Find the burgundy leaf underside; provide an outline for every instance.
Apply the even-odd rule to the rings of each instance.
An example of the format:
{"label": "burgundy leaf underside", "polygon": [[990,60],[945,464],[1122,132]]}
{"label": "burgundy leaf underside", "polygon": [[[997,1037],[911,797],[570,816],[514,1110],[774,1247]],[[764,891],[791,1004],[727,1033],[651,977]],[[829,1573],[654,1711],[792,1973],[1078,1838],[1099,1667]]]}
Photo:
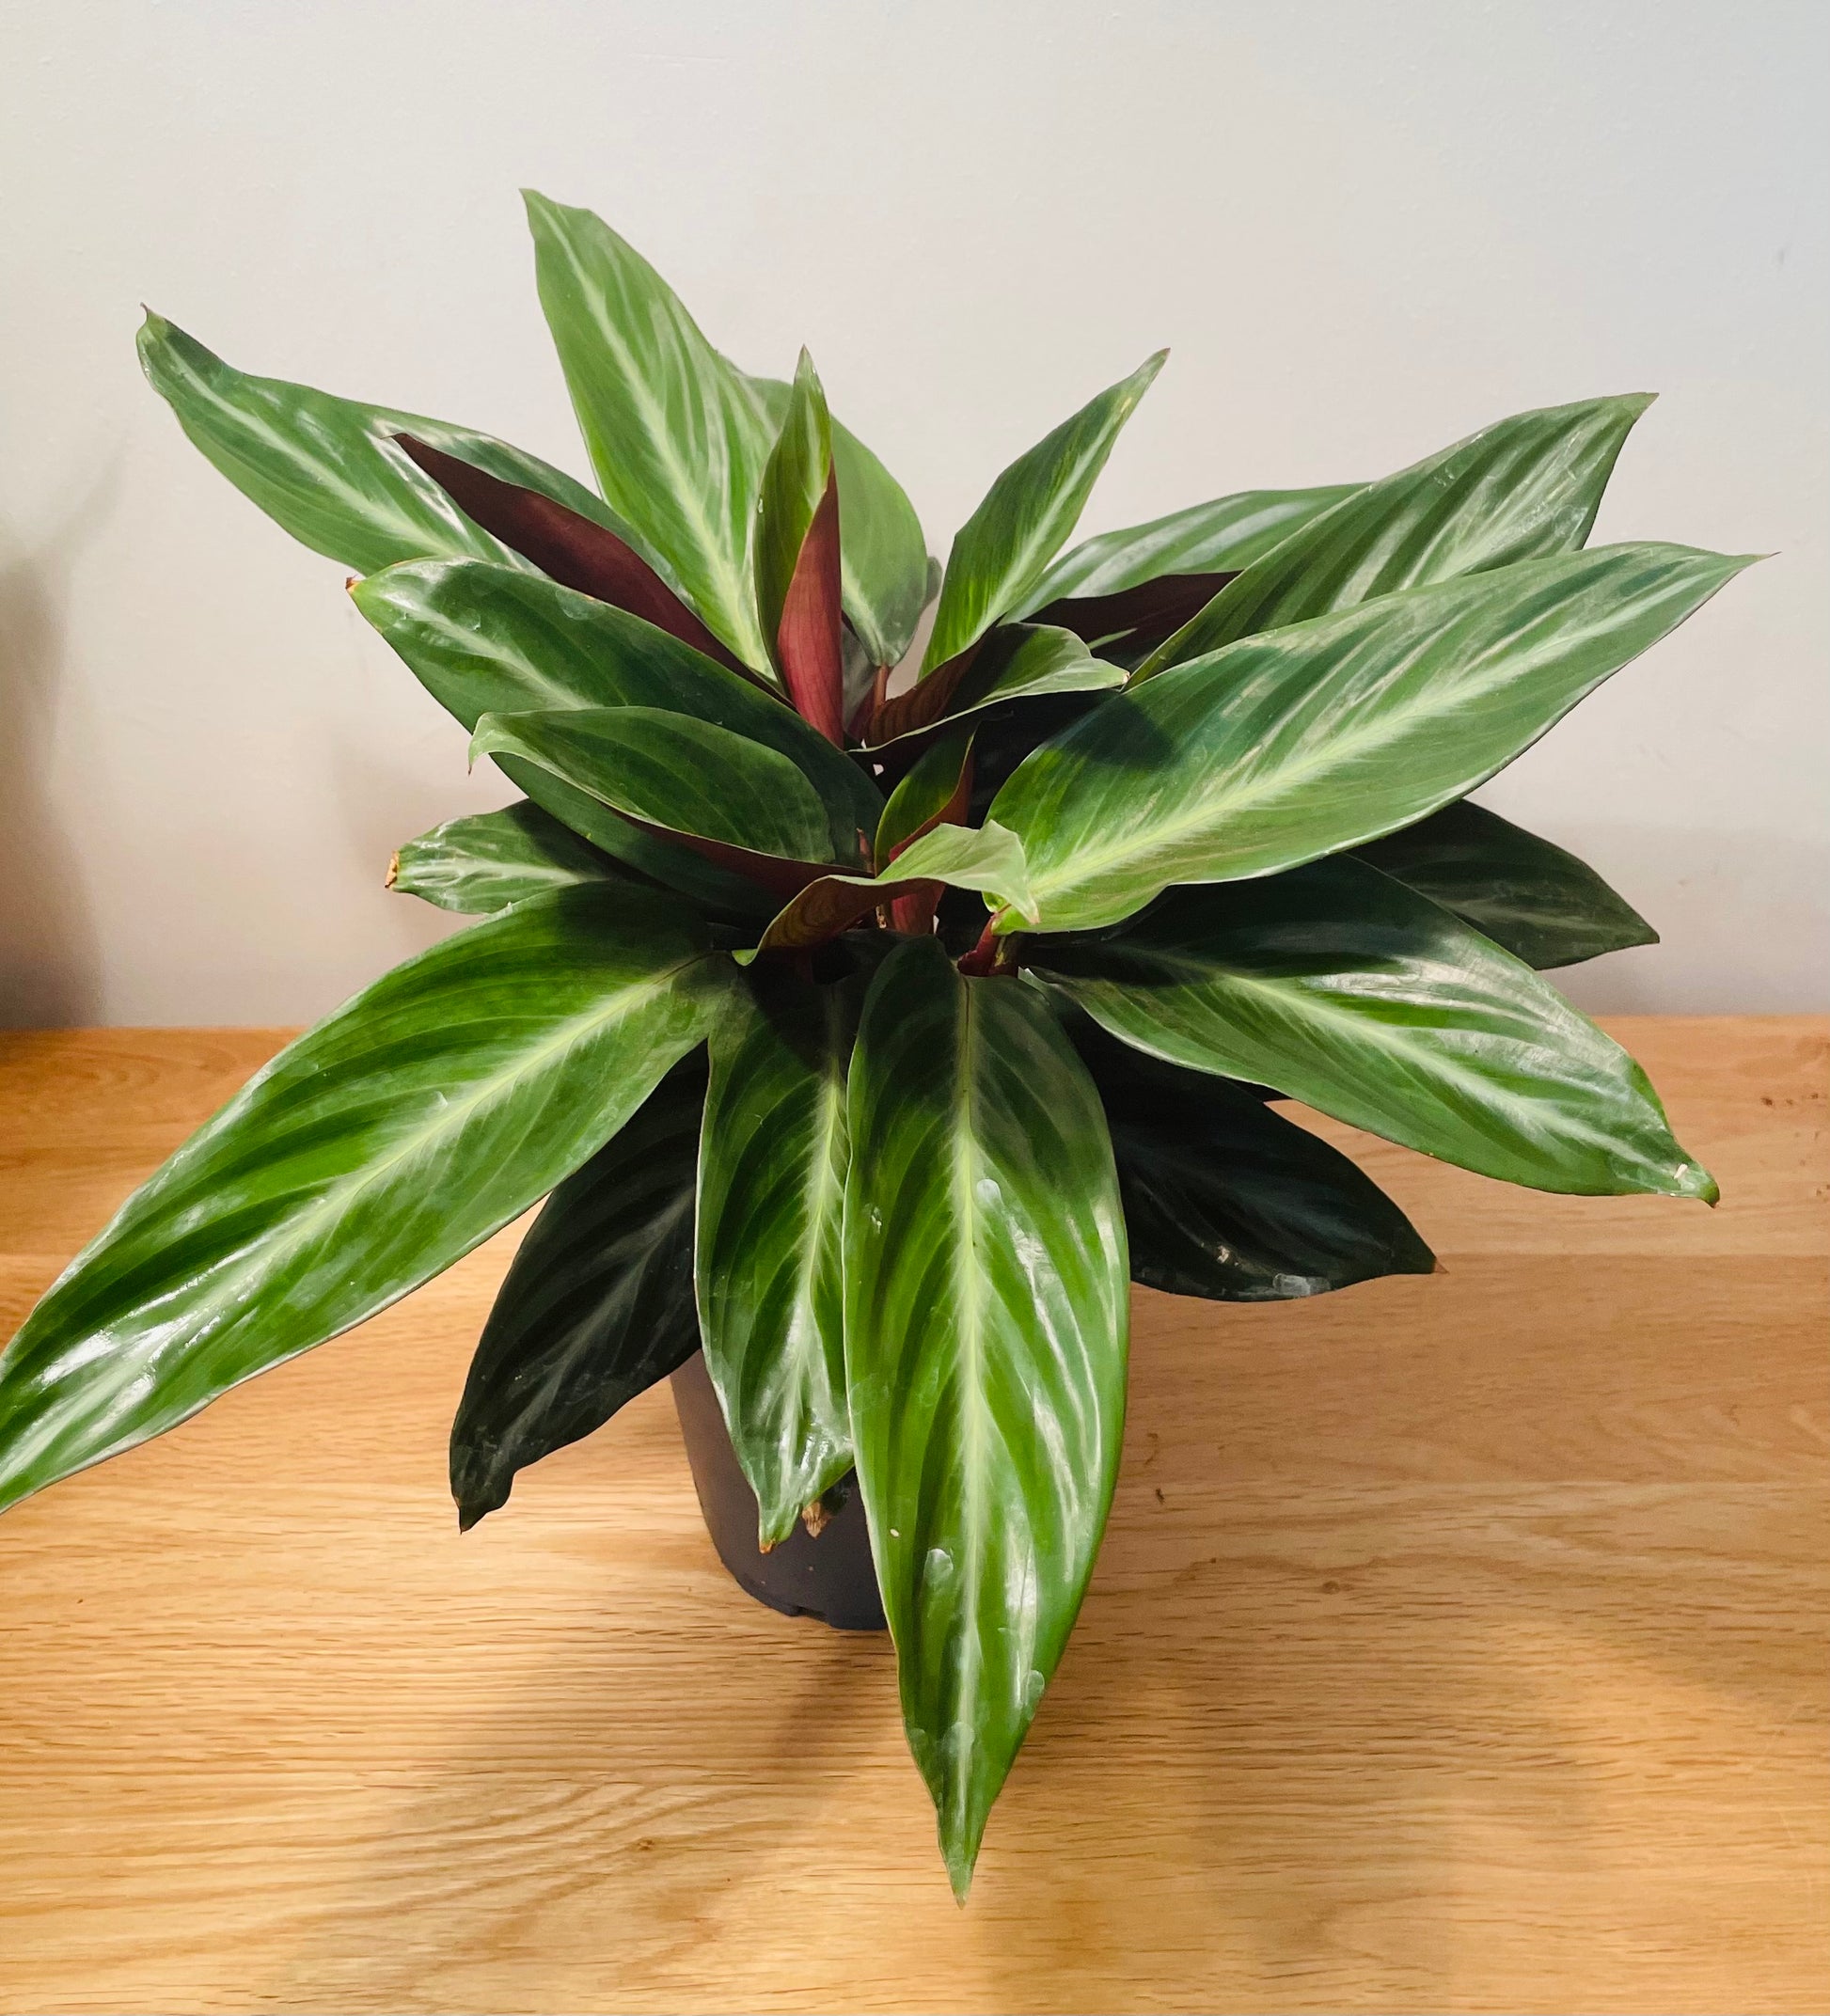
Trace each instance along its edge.
{"label": "burgundy leaf underside", "polygon": [[[927,882],[909,886],[892,898],[890,907],[891,928],[916,936],[932,930],[943,885],[938,882]],[[890,858],[891,861],[916,841],[941,824],[966,825],[970,799],[974,768],[971,744],[969,739],[954,789],[944,805],[891,849]]]}
{"label": "burgundy leaf underside", "polygon": [[[862,886],[831,880],[810,886],[772,922],[763,938],[761,950],[810,948],[828,941],[861,918],[886,905],[891,908],[894,928],[921,933],[931,929],[934,909],[944,888],[939,881],[912,878]],[[897,920],[904,905],[924,906],[920,921],[907,924]]]}
{"label": "burgundy leaf underside", "polygon": [[1155,646],[1179,628],[1237,576],[1232,572],[1163,575],[1108,596],[1062,598],[1029,616],[1024,621],[1066,629],[1090,645],[1122,638],[1128,645]]}
{"label": "burgundy leaf underside", "polygon": [[625,610],[683,641],[726,668],[754,678],[642,558],[607,528],[537,492],[502,480],[403,433],[392,436],[413,462],[436,481],[473,522],[561,585]]}
{"label": "burgundy leaf underside", "polygon": [[841,562],[837,480],[833,471],[806,534],[783,604],[776,642],[782,674],[797,711],[831,742],[843,748],[844,736],[843,688]]}

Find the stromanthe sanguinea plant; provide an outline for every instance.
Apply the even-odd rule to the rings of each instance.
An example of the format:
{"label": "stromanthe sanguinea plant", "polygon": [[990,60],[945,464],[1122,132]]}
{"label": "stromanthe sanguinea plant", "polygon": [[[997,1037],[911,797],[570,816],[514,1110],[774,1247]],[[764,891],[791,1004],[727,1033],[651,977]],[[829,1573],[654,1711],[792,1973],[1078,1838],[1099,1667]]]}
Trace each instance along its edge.
{"label": "stromanthe sanguinea plant", "polygon": [[528,196],[539,289],[598,488],[486,434],[240,372],[156,314],[140,333],[144,369],[202,453],[285,529],[350,570],[355,605],[524,797],[404,843],[390,885],[479,921],[379,980],[281,1053],[138,1190],[47,1294],[0,1360],[0,1505],[169,1428],[240,1381],[363,1321],[545,1198],[489,1319],[452,1434],[451,1480],[464,1525],[504,1504],[517,1469],[590,1432],[701,1347],[769,1545],[855,1466],[896,1653],[905,1722],[963,1897],[991,1807],[1061,1656],[1093,1569],[1120,1458],[1130,1282],[1222,1301],[1302,1297],[1434,1264],[1406,1216],[1340,1153],[1273,1110],[1285,1095],[1448,1162],[1548,1191],[1715,1197],[1637,1065],[1538,974],[1655,935],[1585,865],[1467,797],[1748,563],[1676,544],[1585,544],[1604,484],[1645,398],[1607,397],[1515,416],[1379,482],[1234,494],[1064,549],[1120,430],[1163,362],[1150,357],[1004,468],[937,566],[902,488],[834,417],[806,354],[788,381],[748,376],[715,349],[649,264],[592,213]]}

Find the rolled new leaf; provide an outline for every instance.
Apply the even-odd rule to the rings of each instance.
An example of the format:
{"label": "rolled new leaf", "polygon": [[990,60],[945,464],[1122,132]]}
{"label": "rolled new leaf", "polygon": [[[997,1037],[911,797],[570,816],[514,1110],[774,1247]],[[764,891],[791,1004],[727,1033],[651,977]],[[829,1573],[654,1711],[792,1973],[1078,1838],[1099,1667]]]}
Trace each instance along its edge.
{"label": "rolled new leaf", "polygon": [[555,1186],[620,1127],[675,1061],[702,1041],[730,972],[679,903],[657,892],[607,888],[562,891],[459,934],[394,970],[288,1047],[141,1188],[45,1296],[0,1359],[0,1506],[175,1425],[231,1386],[348,1329],[439,1272]]}
{"label": "rolled new leaf", "polygon": [[683,1363],[700,1345],[693,1289],[693,1205],[706,1070],[702,1055],[689,1055],[673,1067],[616,1135],[556,1188],[523,1239],[497,1294],[472,1362],[450,1438],[450,1476],[462,1531],[506,1503],[518,1472],[601,1427],[624,1405]]}
{"label": "rolled new leaf", "polygon": [[[844,612],[868,668],[894,667],[906,656],[929,595],[926,543],[917,515],[905,492],[877,457],[836,419],[831,423],[831,449],[837,480],[841,573]],[[765,417],[770,440],[781,432],[791,389],[783,381],[749,376],[745,382]]]}
{"label": "rolled new leaf", "polygon": [[1654,1193],[1716,1200],[1713,1179],[1676,1141],[1644,1072],[1626,1053],[1527,968],[1443,909],[1361,861],[1340,857],[1273,877],[1175,892],[1121,929],[1095,937],[1033,943],[1031,964],[1116,1037],[1183,1067],[1262,1083],[1370,1132],[1497,1179],[1545,1190],[1583,1194]]}
{"label": "rolled new leaf", "polygon": [[1087,1584],[1109,1507],[1122,1442],[1128,1313],[1126,1239],[1110,1142],[1096,1091],[1042,999],[1018,981],[963,979],[934,938],[908,940],[881,966],[867,999],[850,1075],[851,1157],[845,1210],[845,1362],[857,1467],[897,1662],[904,1718],[912,1751],[937,1805],[940,1842],[956,1895],[966,1894],[987,1815],[1056,1667]]}
{"label": "rolled new leaf", "polygon": [[711,1037],[711,1077],[699,1158],[695,1267],[699,1316],[706,1364],[739,1462],[759,1504],[759,1544],[766,1549],[790,1536],[799,1514],[852,1467],[844,1362],[842,1236],[848,1144],[845,1095],[857,1001],[847,986],[816,987],[787,972],[758,965],[744,975]]}
{"label": "rolled new leaf", "polygon": [[1129,916],[1171,884],[1223,881],[1270,873],[1380,837],[1458,799],[1525,749],[1586,693],[1690,615],[1750,561],[1676,546],[1647,544],[1605,548],[1529,562],[1396,595],[1240,641],[1117,695],[1026,759],[996,796],[991,814],[1023,839],[1044,931],[1084,930]]}
{"label": "rolled new leaf", "polygon": [[1072,530],[1120,430],[1160,370],[1167,353],[1160,351],[1126,379],[1108,388],[1005,469],[955,537],[944,575],[934,625],[923,662],[923,675],[949,663],[975,643],[994,622],[1024,606],[1051,559]]}
{"label": "rolled new leaf", "polygon": [[1627,395],[1522,414],[1499,422],[1391,477],[1358,489],[1274,545],[1139,666],[1140,679],[1205,654],[1240,638],[1315,618],[1389,593],[1581,548],[1627,433],[1650,402],[1650,395]]}
{"label": "rolled new leaf", "polygon": [[1053,561],[1031,591],[1026,615],[1062,598],[1112,597],[1165,576],[1238,572],[1254,562],[1308,521],[1363,486],[1344,485],[1288,491],[1259,490],[1232,495],[1086,540]]}
{"label": "rolled new leaf", "polygon": [[656,550],[701,616],[746,665],[764,670],[771,661],[757,622],[748,565],[751,521],[773,433],[741,375],[709,343],[677,297],[645,260],[591,212],[556,203],[531,191],[523,192],[536,247],[537,290],[604,498]]}
{"label": "rolled new leaf", "polygon": [[1390,1274],[1433,1272],[1434,1256],[1405,1215],[1353,1162],[1314,1134],[1268,1110],[1254,1087],[1167,1064],[1109,1036],[1096,1025],[1074,1034],[1100,1094],[1112,1137],[1128,1231],[1132,1281],[1163,1292],[1226,1301],[1257,1302],[1315,1296]]}
{"label": "rolled new leaf", "polygon": [[627,874],[622,864],[578,838],[571,829],[529,801],[523,800],[499,811],[452,819],[403,844],[391,862],[387,887],[458,913],[486,915],[579,884],[623,882]]}
{"label": "rolled new leaf", "polygon": [[389,569],[351,590],[356,606],[439,701],[471,731],[481,715],[565,707],[642,706],[686,714],[762,745],[793,762],[828,808],[832,859],[856,855],[858,830],[874,831],[883,799],[860,768],[779,701],[689,647],[633,616],[537,576],[479,564],[430,564]]}
{"label": "rolled new leaf", "polygon": [[754,547],[757,607],[765,639],[797,712],[834,745],[844,745],[844,728],[839,496],[834,471],[830,418],[812,362],[804,349],[780,433],[764,470]]}
{"label": "rolled new leaf", "polygon": [[1356,850],[1361,858],[1459,915],[1475,928],[1538,970],[1570,966],[1611,952],[1659,941],[1656,930],[1577,857],[1478,806],[1463,800]]}
{"label": "rolled new leaf", "polygon": [[419,558],[477,558],[518,568],[527,564],[519,555],[470,518],[436,480],[415,465],[396,437],[403,432],[509,483],[516,484],[623,538],[630,529],[582,485],[538,458],[472,430],[237,370],[164,318],[149,312],[139,337],[139,354],[148,378],[172,408],[186,434],[221,473],[280,526],[308,547],[363,574]]}

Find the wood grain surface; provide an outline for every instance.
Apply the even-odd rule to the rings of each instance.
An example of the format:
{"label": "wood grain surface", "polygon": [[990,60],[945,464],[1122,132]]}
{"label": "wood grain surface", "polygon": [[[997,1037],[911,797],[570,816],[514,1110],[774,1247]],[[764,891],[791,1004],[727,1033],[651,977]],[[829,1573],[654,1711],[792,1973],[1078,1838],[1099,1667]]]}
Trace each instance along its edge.
{"label": "wood grain surface", "polygon": [[[366,1328],[245,1387],[177,1433],[46,1492],[0,1520],[0,2007],[8,2011],[1821,2011],[1830,2007],[1830,1674],[1826,1670],[1826,1025],[1794,1018],[1612,1023],[1650,1067],[1683,1139],[1721,1177],[1724,1205],[1548,1198],[1498,1187],[1327,1125],[1413,1213],[1448,1269],[1299,1304],[1227,1309],[1139,1293],[1127,1461],[1099,1570],[1076,1637],[991,1825],[970,1907],[951,1904],[923,1790],[902,1747],[888,1645],[763,1611],[724,1578],[702,1529],[669,1400],[659,1393],[521,1480],[510,1504],[461,1540],[444,1486],[444,1437],[511,1233]],[[275,1047],[284,1032],[111,1031],[0,1037],[0,1315],[7,1331],[128,1189]]]}

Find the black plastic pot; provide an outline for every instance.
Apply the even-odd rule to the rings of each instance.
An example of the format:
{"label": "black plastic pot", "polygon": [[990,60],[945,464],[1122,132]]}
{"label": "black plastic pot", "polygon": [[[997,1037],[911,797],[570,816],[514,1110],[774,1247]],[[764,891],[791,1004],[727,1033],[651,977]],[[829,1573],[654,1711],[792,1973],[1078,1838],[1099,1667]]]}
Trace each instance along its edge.
{"label": "black plastic pot", "polygon": [[827,1518],[817,1536],[801,1524],[766,1554],[758,1548],[758,1505],[733,1448],[702,1355],[697,1352],[671,1375],[670,1381],[702,1515],[718,1553],[730,1574],[748,1594],[782,1614],[809,1614],[839,1630],[877,1630],[887,1626],[871,1554],[865,1515],[855,1474],[850,1473],[821,1500]]}

